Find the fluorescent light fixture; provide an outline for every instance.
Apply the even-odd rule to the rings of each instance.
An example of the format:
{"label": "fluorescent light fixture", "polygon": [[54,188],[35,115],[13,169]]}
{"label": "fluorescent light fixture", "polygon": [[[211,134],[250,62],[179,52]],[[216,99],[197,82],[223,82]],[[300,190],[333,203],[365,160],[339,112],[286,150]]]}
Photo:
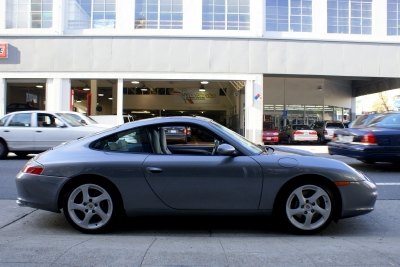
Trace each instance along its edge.
{"label": "fluorescent light fixture", "polygon": [[77,102],[81,102],[81,99],[79,98],[78,97]]}
{"label": "fluorescent light fixture", "polygon": [[208,84],[210,82],[206,81],[202,81],[199,83],[204,84]]}
{"label": "fluorescent light fixture", "polygon": [[198,90],[202,92],[206,91],[204,87],[204,85],[201,85],[200,89]]}
{"label": "fluorescent light fixture", "polygon": [[43,88],[43,85],[41,84],[37,84],[36,87],[39,88]]}
{"label": "fluorescent light fixture", "polygon": [[147,114],[151,112],[149,111],[131,111],[131,113],[143,114]]}
{"label": "fluorescent light fixture", "polygon": [[98,93],[98,96],[104,96],[104,94],[102,93]]}
{"label": "fluorescent light fixture", "polygon": [[131,81],[132,84],[139,84],[141,82],[137,81]]}
{"label": "fluorescent light fixture", "polygon": [[111,100],[113,100],[113,98],[111,94],[108,99]]}
{"label": "fluorescent light fixture", "polygon": [[90,91],[90,89],[87,84],[86,84],[84,88],[82,89],[85,91]]}

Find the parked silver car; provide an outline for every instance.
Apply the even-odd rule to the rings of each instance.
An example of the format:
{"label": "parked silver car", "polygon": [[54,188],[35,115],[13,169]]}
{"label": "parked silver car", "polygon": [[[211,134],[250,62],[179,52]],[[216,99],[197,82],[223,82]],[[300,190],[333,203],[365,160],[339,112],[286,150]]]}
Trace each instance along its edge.
{"label": "parked silver car", "polygon": [[316,143],[318,139],[316,130],[311,130],[311,129],[308,125],[300,124],[296,124],[292,125],[288,125],[282,128],[279,132],[279,141],[282,142],[282,141],[286,142],[290,144],[294,142],[300,143],[301,142],[311,142]]}
{"label": "parked silver car", "polygon": [[[17,203],[21,206],[27,206],[55,212],[63,211],[66,220],[75,228],[86,233],[96,233],[104,231],[117,222],[116,218],[121,215],[133,216],[147,214],[169,214],[201,211],[201,213],[223,214],[235,212],[249,212],[266,215],[273,215],[285,231],[303,234],[317,233],[330,224],[332,220],[365,214],[373,210],[377,195],[376,185],[367,176],[342,162],[316,156],[306,151],[264,147],[253,143],[229,129],[209,119],[198,117],[170,117],[141,120],[118,126],[54,148],[38,155],[30,160],[17,175],[16,184],[18,195]],[[214,144],[194,145],[186,146],[167,144],[164,128],[175,125],[190,126],[192,131],[200,129],[214,137]]]}
{"label": "parked silver car", "polygon": [[5,158],[10,151],[19,156],[24,156],[30,153],[37,153],[47,150],[64,142],[74,140],[102,130],[107,128],[87,126],[83,125],[68,115],[62,112],[57,112],[38,110],[33,110],[29,111],[25,111],[13,112],[0,119],[0,159]]}
{"label": "parked silver car", "polygon": [[335,130],[345,128],[344,124],[340,121],[331,121],[327,120],[325,121],[319,121],[314,123],[310,125],[310,128],[316,131],[317,133],[318,139],[318,143],[325,143],[331,141],[333,137]]}

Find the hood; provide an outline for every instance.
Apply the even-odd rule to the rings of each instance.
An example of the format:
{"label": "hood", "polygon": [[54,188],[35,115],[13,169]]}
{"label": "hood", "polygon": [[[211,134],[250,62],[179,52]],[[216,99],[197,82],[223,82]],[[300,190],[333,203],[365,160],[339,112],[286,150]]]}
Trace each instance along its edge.
{"label": "hood", "polygon": [[[272,147],[270,145],[270,148],[272,148],[276,151],[273,152],[274,155],[284,156],[285,155],[293,155],[310,156],[318,156],[313,153],[305,150],[293,148],[288,147],[276,146]],[[268,148],[268,146],[265,147]]]}

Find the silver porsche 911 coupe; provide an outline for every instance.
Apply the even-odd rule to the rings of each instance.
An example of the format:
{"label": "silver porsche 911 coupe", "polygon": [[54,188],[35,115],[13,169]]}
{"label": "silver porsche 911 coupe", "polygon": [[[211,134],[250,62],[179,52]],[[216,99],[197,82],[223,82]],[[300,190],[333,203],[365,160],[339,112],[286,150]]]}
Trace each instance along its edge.
{"label": "silver porsche 911 coupe", "polygon": [[[160,117],[137,121],[117,126],[53,148],[36,156],[28,161],[16,178],[19,205],[57,212],[62,210],[67,220],[74,228],[85,233],[104,232],[117,222],[117,217],[123,215],[133,216],[147,214],[217,213],[221,215],[228,212],[251,212],[273,216],[285,230],[299,234],[311,234],[321,231],[333,221],[343,218],[365,214],[373,211],[377,195],[376,184],[362,173],[339,161],[318,157],[310,152],[280,148],[265,147],[253,143],[236,133],[210,119],[199,117]],[[164,127],[181,126],[190,127],[192,132],[191,141],[186,144],[167,144]],[[198,136],[205,133],[215,141],[203,140]]]}

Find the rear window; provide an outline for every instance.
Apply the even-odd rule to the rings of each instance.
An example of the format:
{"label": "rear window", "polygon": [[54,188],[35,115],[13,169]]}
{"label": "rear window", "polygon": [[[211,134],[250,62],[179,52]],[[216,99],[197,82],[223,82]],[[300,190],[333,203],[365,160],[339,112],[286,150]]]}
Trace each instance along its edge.
{"label": "rear window", "polygon": [[293,125],[293,130],[311,130],[311,128],[307,125]]}
{"label": "rear window", "polygon": [[264,122],[263,125],[263,129],[267,130],[271,130],[275,129],[275,125],[272,123],[268,122]]}
{"label": "rear window", "polygon": [[344,128],[344,125],[341,123],[327,123],[326,126],[326,128]]}

